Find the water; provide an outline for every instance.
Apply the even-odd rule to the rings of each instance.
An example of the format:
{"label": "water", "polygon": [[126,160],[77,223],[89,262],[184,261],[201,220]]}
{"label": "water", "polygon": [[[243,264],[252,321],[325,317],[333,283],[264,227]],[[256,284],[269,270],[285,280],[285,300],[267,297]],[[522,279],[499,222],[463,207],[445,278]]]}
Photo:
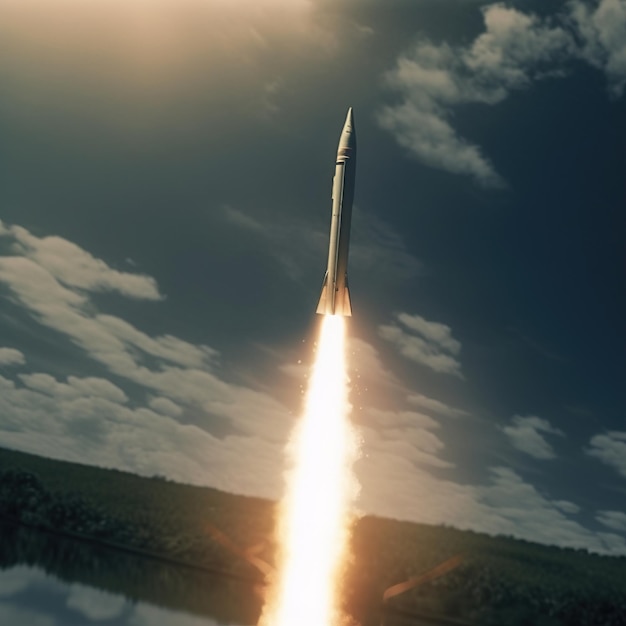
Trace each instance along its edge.
{"label": "water", "polygon": [[[250,582],[203,572],[56,535],[14,525],[0,524],[0,626],[186,626],[256,626],[260,616],[263,602],[263,588]],[[363,626],[425,626],[429,622],[389,615],[381,615],[373,603],[369,610],[361,613],[355,622]]]}
{"label": "water", "polygon": [[105,626],[207,626],[227,625],[251,626],[257,623],[262,603],[261,592],[250,583],[203,573],[56,536],[14,526],[0,525],[0,625],[7,626],[82,626],[94,624]]}

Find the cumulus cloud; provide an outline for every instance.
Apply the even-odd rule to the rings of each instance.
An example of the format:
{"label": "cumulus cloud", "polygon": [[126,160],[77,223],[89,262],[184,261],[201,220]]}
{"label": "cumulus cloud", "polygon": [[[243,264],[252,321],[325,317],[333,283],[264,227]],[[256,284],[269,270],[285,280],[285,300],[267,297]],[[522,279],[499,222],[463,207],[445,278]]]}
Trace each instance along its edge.
{"label": "cumulus cloud", "polygon": [[436,44],[422,39],[398,58],[395,67],[384,75],[384,84],[402,98],[398,104],[383,107],[377,116],[380,125],[392,133],[399,143],[425,164],[454,173],[469,175],[484,187],[502,187],[505,183],[481,149],[460,136],[451,124],[454,107],[471,103],[494,105],[503,101],[513,92],[529,88],[537,80],[566,76],[574,60],[582,59],[605,71],[613,95],[620,96],[626,82],[626,0],[603,0],[594,8],[581,0],[572,0],[567,11],[550,18],[543,18],[497,3],[483,7],[484,31],[470,45],[454,47],[446,43]]}
{"label": "cumulus cloud", "polygon": [[53,236],[38,238],[22,227],[14,225],[0,230],[0,235],[11,237],[13,241],[12,250],[21,256],[32,260],[38,265],[46,268],[47,272],[65,286],[93,292],[117,292],[127,297],[138,299],[157,300],[162,299],[155,280],[148,276],[117,271],[108,266],[104,261],[97,259],[74,243],[60,237]]}
{"label": "cumulus cloud", "polygon": [[24,354],[18,350],[12,348],[0,347],[0,366],[22,365],[26,362]]}
{"label": "cumulus cloud", "polygon": [[[26,248],[14,247],[11,256],[0,256],[0,280],[13,301],[44,326],[62,334],[113,375],[117,385],[103,377],[55,376],[45,372],[20,373],[15,380],[0,375],[0,445],[57,458],[113,467],[145,475],[160,474],[184,483],[212,486],[233,492],[275,498],[282,492],[283,452],[293,420],[286,408],[268,393],[227,382],[222,376],[213,350],[171,336],[151,337],[121,319],[98,312],[83,281],[79,283],[41,264]],[[400,396],[410,408],[380,408],[372,405],[356,410],[361,427],[363,455],[357,466],[363,485],[360,507],[369,513],[438,524],[443,522],[466,528],[613,553],[626,552],[623,540],[613,533],[596,534],[567,518],[564,511],[573,507],[560,500],[550,501],[508,468],[492,468],[489,480],[482,484],[460,484],[443,477],[455,466],[445,458],[446,447],[436,416],[457,416],[460,411],[426,396],[411,393],[400,386]],[[462,347],[446,325],[405,314],[397,315],[392,327],[427,346],[423,355],[430,367],[441,367],[436,355],[449,357],[454,362],[442,371],[460,372],[457,357]],[[375,349],[358,339],[350,347],[359,352],[368,376],[383,377],[391,388],[399,384],[383,366]],[[216,419],[220,420],[219,434],[211,431]],[[123,387],[126,382],[133,391],[132,397]],[[416,355],[414,344],[408,354]]]}
{"label": "cumulus cloud", "polygon": [[149,399],[148,405],[158,413],[172,417],[177,417],[181,415],[183,411],[181,407],[167,398],[163,397],[158,397]]}
{"label": "cumulus cloud", "polygon": [[461,104],[473,103],[494,104],[504,100],[512,91],[526,88],[559,60],[568,56],[573,44],[571,36],[562,28],[501,4],[494,4],[483,9],[485,31],[468,47],[453,48],[447,44],[436,45],[426,41],[421,41],[398,59],[396,67],[385,75],[385,82],[392,89],[400,93],[403,99],[400,104],[383,108],[378,116],[381,126],[392,132],[399,143],[408,149],[424,163],[455,173],[471,175],[483,186],[497,187],[503,185],[504,181],[478,147],[469,143],[457,134],[450,122],[452,108]]}
{"label": "cumulus cloud", "polygon": [[186,367],[200,368],[217,357],[218,353],[210,347],[202,345],[193,345],[170,335],[153,338],[140,331],[127,322],[117,317],[106,315],[94,316],[99,325],[113,336],[119,339],[123,344],[137,348],[148,355]]}
{"label": "cumulus cloud", "polygon": [[574,0],[569,3],[571,17],[577,29],[582,42],[581,56],[592,65],[604,71],[608,80],[610,93],[615,97],[619,97],[623,93],[626,82],[626,0],[602,0],[598,3],[590,4],[581,0]]}
{"label": "cumulus cloud", "polygon": [[461,346],[460,342],[453,338],[450,327],[444,324],[428,321],[418,315],[412,315],[405,313],[396,314],[396,319],[404,328],[396,324],[379,325],[379,335],[384,339],[396,345],[402,355],[437,372],[450,374],[462,377],[460,361],[456,358],[460,352]]}
{"label": "cumulus cloud", "polygon": [[[399,410],[383,409],[368,405],[360,411],[358,419],[363,450],[366,455],[400,457],[407,466],[415,466],[439,468],[451,468],[455,465],[439,457],[445,446],[443,442],[434,432],[440,427],[437,421],[427,415],[410,410]],[[364,489],[368,490],[369,476],[364,483]]]}
{"label": "cumulus cloud", "polygon": [[592,437],[590,441],[590,447],[586,451],[587,454],[596,458],[617,471],[621,476],[626,477],[626,432],[620,431],[610,431],[603,434],[599,434]]}
{"label": "cumulus cloud", "polygon": [[620,511],[604,510],[598,512],[595,518],[601,524],[613,530],[621,532],[626,532],[626,513]]}
{"label": "cumulus cloud", "polygon": [[535,416],[514,416],[511,420],[511,425],[504,426],[502,430],[507,436],[512,445],[517,449],[537,459],[547,460],[556,458],[556,455],[552,447],[541,433],[564,436],[563,432],[551,426],[549,421]]}
{"label": "cumulus cloud", "polygon": [[93,377],[81,378],[69,376],[66,383],[61,383],[49,374],[41,373],[22,374],[18,377],[26,387],[52,397],[67,398],[75,399],[81,397],[101,398],[116,403],[124,404],[128,401],[126,394],[118,387],[106,379]]}
{"label": "cumulus cloud", "polygon": [[116,468],[148,476],[159,474],[184,483],[212,486],[233,492],[277,498],[280,492],[283,442],[270,440],[261,434],[247,435],[232,434],[218,438],[199,426],[179,423],[172,417],[140,405],[130,406],[120,393],[93,393],[92,389],[106,389],[108,380],[74,379],[72,384],[41,373],[21,377],[20,384],[0,376],[0,445],[49,457],[79,462],[88,461],[96,465]]}
{"label": "cumulus cloud", "polygon": [[[195,345],[170,335],[151,337],[120,318],[100,313],[90,298],[90,292],[105,286],[131,298],[139,293],[127,286],[143,284],[145,297],[159,293],[155,280],[144,276],[138,282],[116,272],[75,245],[55,244],[54,251],[66,251],[70,259],[88,259],[75,273],[61,257],[52,263],[48,255],[37,252],[47,246],[20,227],[3,227],[3,235],[9,238],[11,256],[0,256],[0,280],[8,289],[9,296],[39,323],[62,334],[120,380],[135,384],[146,391],[150,408],[130,405],[126,392],[106,379],[69,376],[65,382],[43,372],[21,374],[17,382],[2,378],[2,417],[0,440],[4,445],[53,457],[74,460],[84,459],[87,448],[92,463],[148,474],[160,473],[185,482],[214,485],[230,491],[276,496],[282,449],[292,421],[286,408],[268,394],[245,386],[226,383],[219,375],[215,351],[206,345]],[[194,417],[194,422],[209,430],[216,417],[224,421],[233,435],[218,439],[203,429],[177,423],[184,406]],[[259,467],[242,468],[243,457]]]}

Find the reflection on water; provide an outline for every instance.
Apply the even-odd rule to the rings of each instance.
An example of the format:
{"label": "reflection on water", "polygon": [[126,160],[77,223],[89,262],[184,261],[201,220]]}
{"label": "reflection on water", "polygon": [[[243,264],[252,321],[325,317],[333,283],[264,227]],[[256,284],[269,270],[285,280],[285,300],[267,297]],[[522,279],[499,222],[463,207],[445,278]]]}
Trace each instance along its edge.
{"label": "reflection on water", "polygon": [[75,626],[100,623],[104,626],[206,626],[224,624],[254,625],[258,621],[262,600],[251,584],[146,559],[86,543],[69,540],[57,536],[8,525],[0,525],[0,624],[7,626],[27,624],[31,626]]}
{"label": "reflection on water", "polygon": [[[0,523],[0,626],[152,626],[212,626],[229,625],[252,626],[257,624],[262,609],[262,589],[254,587],[252,583],[206,573],[51,534]],[[359,626],[419,626],[426,623],[389,614],[381,615],[375,598],[370,598],[354,618]]]}

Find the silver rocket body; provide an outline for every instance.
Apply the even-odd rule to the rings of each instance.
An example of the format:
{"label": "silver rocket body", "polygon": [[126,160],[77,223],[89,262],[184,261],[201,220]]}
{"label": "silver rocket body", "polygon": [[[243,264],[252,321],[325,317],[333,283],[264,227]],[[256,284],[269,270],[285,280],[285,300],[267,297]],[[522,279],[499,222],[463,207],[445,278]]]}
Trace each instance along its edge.
{"label": "silver rocket body", "polygon": [[352,207],[354,195],[356,164],[356,136],[352,108],[350,108],[341,134],[337,154],[332,190],[332,209],[328,258],[327,268],[317,309],[317,314],[351,316],[352,312],[347,273]]}

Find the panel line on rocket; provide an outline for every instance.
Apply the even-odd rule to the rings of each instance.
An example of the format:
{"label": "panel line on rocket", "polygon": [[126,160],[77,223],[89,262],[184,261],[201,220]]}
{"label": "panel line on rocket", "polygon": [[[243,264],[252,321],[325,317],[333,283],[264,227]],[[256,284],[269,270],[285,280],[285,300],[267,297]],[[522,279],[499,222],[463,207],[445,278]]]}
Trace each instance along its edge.
{"label": "panel line on rocket", "polygon": [[335,164],[335,175],[333,179],[331,219],[327,268],[317,309],[317,314],[351,316],[352,312],[351,300],[348,285],[347,268],[352,210],[354,194],[356,166],[356,134],[354,123],[353,109],[349,108],[340,137]]}

